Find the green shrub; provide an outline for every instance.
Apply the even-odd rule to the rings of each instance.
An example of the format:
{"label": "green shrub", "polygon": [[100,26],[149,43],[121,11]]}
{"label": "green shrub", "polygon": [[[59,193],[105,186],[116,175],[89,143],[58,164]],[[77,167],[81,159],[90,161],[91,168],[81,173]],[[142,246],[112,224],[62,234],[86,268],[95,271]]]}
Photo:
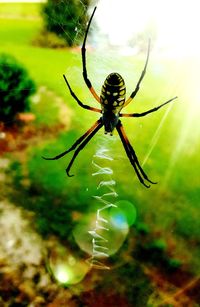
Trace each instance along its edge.
{"label": "green shrub", "polygon": [[29,76],[27,71],[20,63],[16,61],[14,57],[3,53],[0,57],[0,93],[1,91],[0,99],[0,120],[7,124],[11,123],[15,117],[17,113],[27,111],[29,110],[30,103],[29,96],[35,92],[36,88],[34,83]]}
{"label": "green shrub", "polygon": [[[82,5],[80,5],[80,2],[76,0],[65,1],[55,0],[48,0],[44,5],[42,11],[46,31],[57,33],[56,34],[61,37],[64,38],[68,46],[71,46],[79,43],[74,41],[77,36],[77,26],[80,33],[83,33],[86,23],[86,10],[84,10]],[[82,2],[87,8],[89,0],[83,0]]]}

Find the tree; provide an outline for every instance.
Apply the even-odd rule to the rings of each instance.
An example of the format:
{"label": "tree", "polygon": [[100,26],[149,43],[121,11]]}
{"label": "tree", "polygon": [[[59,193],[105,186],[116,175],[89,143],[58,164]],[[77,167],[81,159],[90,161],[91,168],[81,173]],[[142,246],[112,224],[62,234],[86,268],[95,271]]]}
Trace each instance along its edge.
{"label": "tree", "polygon": [[43,5],[42,13],[44,20],[45,25],[45,29],[50,32],[56,33],[59,37],[64,38],[68,46],[78,45],[80,38],[81,40],[83,34],[86,27],[87,16],[86,14],[89,3],[89,0],[82,0],[81,2],[78,0],[64,0],[66,1],[58,0],[49,0]]}

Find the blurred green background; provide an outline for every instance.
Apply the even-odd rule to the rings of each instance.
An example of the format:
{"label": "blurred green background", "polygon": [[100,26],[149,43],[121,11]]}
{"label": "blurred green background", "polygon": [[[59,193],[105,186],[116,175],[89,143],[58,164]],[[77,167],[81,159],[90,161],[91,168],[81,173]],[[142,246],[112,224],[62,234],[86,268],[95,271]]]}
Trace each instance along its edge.
{"label": "blurred green background", "polygon": [[[74,164],[72,172],[75,176],[71,179],[66,176],[65,169],[70,161],[71,153],[58,161],[45,161],[40,156],[53,156],[65,150],[98,119],[98,114],[80,108],[70,95],[62,76],[65,72],[74,91],[83,102],[93,106],[97,105],[84,83],[82,76],[81,52],[79,48],[61,48],[55,49],[38,47],[33,42],[44,25],[39,11],[42,4],[30,3],[0,3],[0,53],[7,53],[12,55],[26,67],[37,86],[37,92],[32,99],[31,111],[35,116],[35,121],[29,124],[27,129],[23,126],[13,128],[17,134],[15,146],[2,150],[1,156],[7,158],[11,161],[1,198],[9,198],[14,204],[34,213],[34,227],[45,239],[54,236],[63,244],[67,244],[76,254],[80,252],[73,236],[73,230],[83,217],[95,213],[100,204],[92,196],[101,194],[97,187],[101,180],[107,180],[105,175],[94,177],[95,168],[92,161],[102,166],[110,167],[113,171],[112,179],[116,181],[117,200],[129,200],[137,209],[137,218],[118,254],[111,257],[111,266],[127,265],[130,256],[137,260],[137,267],[144,264],[151,268],[170,269],[174,266],[185,270],[197,278],[200,272],[200,240],[199,236],[200,222],[199,210],[200,188],[199,168],[200,164],[199,85],[200,58],[196,55],[181,57],[165,56],[161,53],[156,53],[152,47],[147,73],[137,96],[124,112],[142,112],[160,104],[177,95],[177,100],[155,113],[139,119],[124,118],[123,123],[130,141],[136,151],[137,155],[150,179],[159,183],[147,190],[140,184],[128,160],[116,132],[112,139],[108,136],[103,137],[103,128],[80,154]],[[123,55],[118,49],[105,51],[101,48],[88,47],[87,59],[89,76],[96,91],[100,94],[102,82],[111,71],[119,72],[125,79],[128,95],[132,92],[144,65],[145,52],[134,55]],[[107,149],[112,160],[99,160],[94,156],[99,148]],[[114,280],[123,273],[114,271],[110,273]],[[145,292],[146,283],[141,283],[139,293]],[[147,306],[141,300],[133,306]],[[125,292],[131,305],[132,294]],[[133,276],[126,278],[131,282]],[[142,257],[147,253],[150,257]],[[146,280],[142,275],[139,279]],[[12,129],[7,132],[13,133]]]}

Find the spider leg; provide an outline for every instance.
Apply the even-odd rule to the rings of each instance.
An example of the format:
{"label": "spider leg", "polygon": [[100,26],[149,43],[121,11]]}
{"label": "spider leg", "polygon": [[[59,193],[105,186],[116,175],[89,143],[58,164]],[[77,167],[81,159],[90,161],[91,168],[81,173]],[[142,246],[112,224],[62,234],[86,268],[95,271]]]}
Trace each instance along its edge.
{"label": "spider leg", "polygon": [[100,98],[97,94],[92,85],[90,80],[89,80],[87,75],[86,60],[86,48],[85,48],[87,37],[89,30],[91,22],[97,7],[95,7],[88,23],[87,29],[86,30],[84,39],[83,44],[81,49],[82,55],[82,59],[83,73],[83,77],[86,84],[92,94],[96,100],[100,103]]}
{"label": "spider leg", "polygon": [[63,75],[65,81],[72,96],[78,103],[81,107],[95,112],[101,113],[103,112],[99,109],[91,107],[82,103],[76,95],[72,90],[70,85],[65,75]]}
{"label": "spider leg", "polygon": [[86,137],[83,141],[75,151],[73,156],[66,170],[67,175],[70,177],[74,176],[75,175],[70,175],[69,172],[72,166],[75,159],[79,153],[86,145],[92,138],[103,125],[102,121],[100,118],[96,123],[95,127],[94,125],[93,128],[90,132],[89,131]]}
{"label": "spider leg", "polygon": [[124,113],[120,114],[120,117],[140,117],[145,116],[150,113],[154,112],[158,110],[165,105],[178,98],[176,97],[178,96],[174,97],[171,99],[160,105],[145,112],[141,113],[136,113],[128,114]]}
{"label": "spider leg", "polygon": [[141,167],[135,152],[128,139],[126,135],[122,125],[121,122],[119,122],[116,127],[122,142],[125,150],[132,166],[133,166],[137,176],[140,181],[145,187],[149,188],[150,186],[145,184],[143,178],[153,184],[156,184],[150,180],[149,179]]}
{"label": "spider leg", "polygon": [[149,38],[148,47],[146,61],[142,72],[137,84],[135,89],[127,100],[124,104],[123,108],[124,107],[127,106],[132,100],[136,95],[140,88],[140,84],[142,81],[145,75],[147,66],[148,64],[150,49],[150,40]]}
{"label": "spider leg", "polygon": [[100,125],[101,121],[102,120],[98,120],[91,128],[87,130],[87,132],[80,137],[69,149],[60,154],[56,156],[51,158],[43,157],[42,158],[46,160],[55,160],[59,159],[64,156],[68,153],[75,149],[76,149],[76,148],[90,133]]}
{"label": "spider leg", "polygon": [[130,150],[135,160],[136,164],[138,167],[140,171],[144,178],[145,179],[149,182],[153,184],[157,184],[157,183],[150,180],[145,173],[142,168],[139,162],[135,152],[131,144],[129,144],[130,146]]}

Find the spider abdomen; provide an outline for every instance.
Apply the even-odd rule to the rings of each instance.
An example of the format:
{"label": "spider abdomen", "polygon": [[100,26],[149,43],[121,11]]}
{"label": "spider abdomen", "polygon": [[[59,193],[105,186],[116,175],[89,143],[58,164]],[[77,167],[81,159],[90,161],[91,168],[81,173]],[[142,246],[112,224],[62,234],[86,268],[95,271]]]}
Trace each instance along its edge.
{"label": "spider abdomen", "polygon": [[100,98],[100,102],[102,107],[102,111],[109,112],[109,111],[116,114],[119,113],[123,106],[125,102],[125,99],[126,91],[124,79],[122,78],[120,74],[116,73],[111,73],[106,78],[102,87]]}

